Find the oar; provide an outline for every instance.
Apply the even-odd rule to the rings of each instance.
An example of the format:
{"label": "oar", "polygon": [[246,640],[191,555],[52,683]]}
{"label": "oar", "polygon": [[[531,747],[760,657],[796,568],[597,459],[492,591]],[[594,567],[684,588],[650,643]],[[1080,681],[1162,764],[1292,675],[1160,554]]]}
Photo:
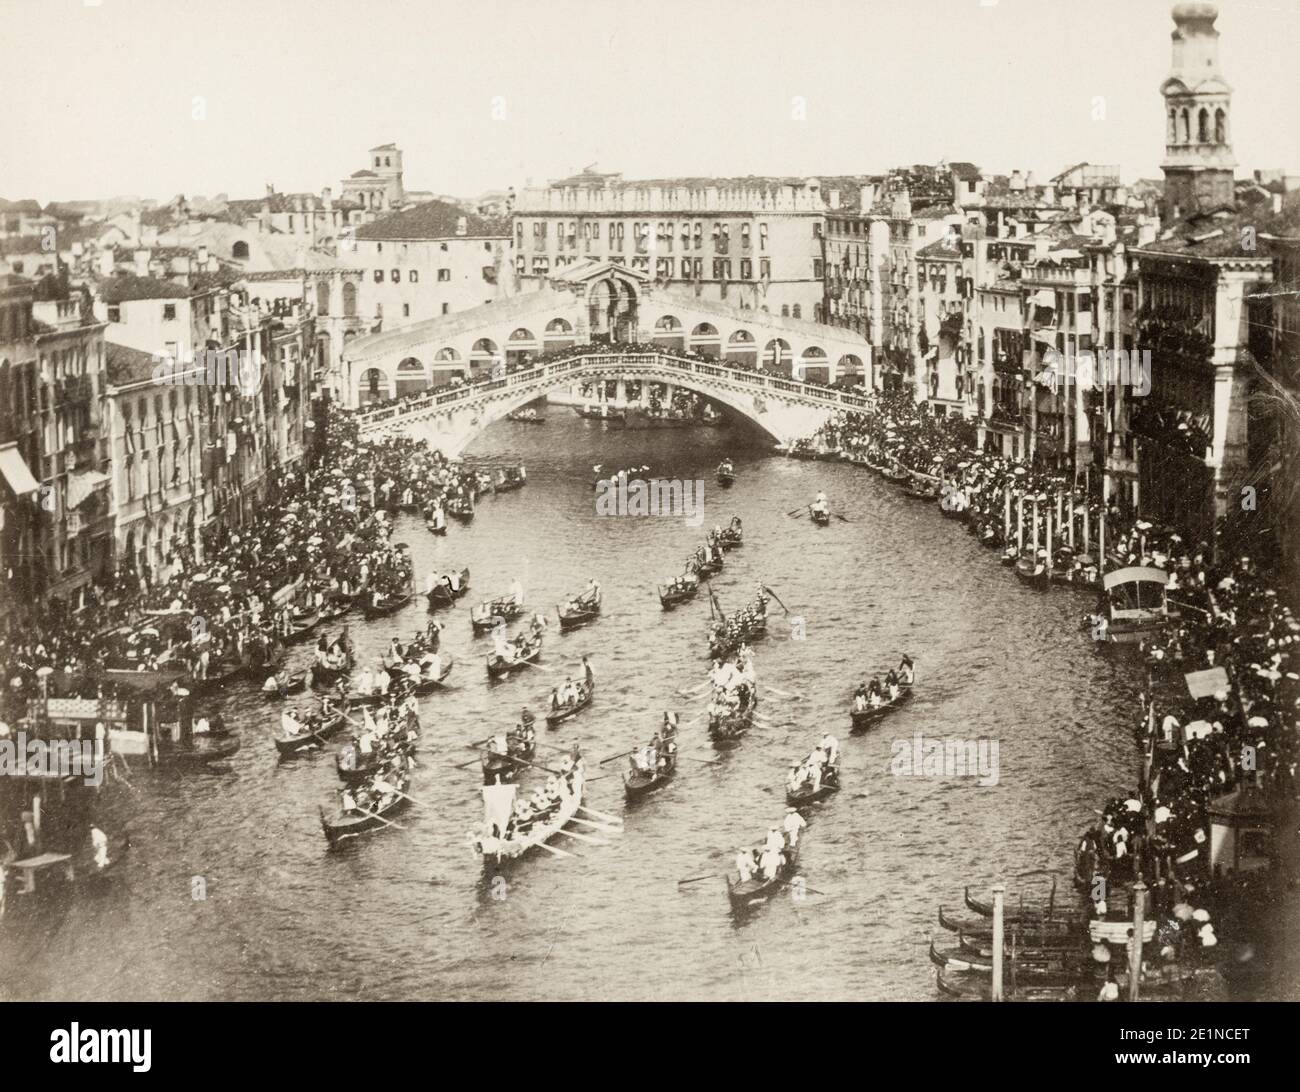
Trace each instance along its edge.
{"label": "oar", "polygon": [[711,686],[711,680],[706,680],[705,682],[696,687],[685,690],[679,690],[678,693],[681,696],[692,696],[697,693],[699,693]]}
{"label": "oar", "polygon": [[600,812],[585,805],[580,805],[579,810],[602,820],[619,825],[623,825],[623,820],[619,817],[610,815]]}
{"label": "oar", "polygon": [[549,845],[543,842],[536,842],[535,845],[540,848],[560,857],[571,857],[576,856],[572,853]]}
{"label": "oar", "polygon": [[837,512],[832,513],[836,518],[846,523],[851,523],[854,522],[848,519],[848,518]]}
{"label": "oar", "polygon": [[808,505],[803,505],[791,511],[786,513],[787,516],[793,516],[797,513],[801,513],[810,506]]}
{"label": "oar", "polygon": [[600,823],[593,820],[588,820],[575,816],[569,821],[587,825],[607,833],[623,833],[621,828],[608,824]]}
{"label": "oar", "polygon": [[705,758],[687,755],[680,755],[679,757],[708,764],[716,764],[721,760],[716,758]]}
{"label": "oar", "polygon": [[770,594],[782,607],[784,611],[788,614],[788,609],[776,594],[774,590],[767,586],[763,585],[764,590]]}
{"label": "oar", "polygon": [[386,825],[396,827],[399,829],[406,829],[399,824],[395,822],[387,820],[376,812],[365,811],[358,809],[361,814],[377,819]]}
{"label": "oar", "polygon": [[803,890],[815,894],[825,896],[829,894],[819,890],[808,886],[805,884],[800,884],[796,885],[793,881],[782,881],[782,887],[797,887],[797,889]]}
{"label": "oar", "polygon": [[527,660],[517,661],[523,665],[549,673],[553,669],[539,664],[533,663]]}
{"label": "oar", "polygon": [[562,834],[581,841],[599,845],[609,845],[610,843],[606,840],[575,832],[564,829],[560,829],[556,834]]}
{"label": "oar", "polygon": [[611,756],[598,762],[597,765],[602,766],[610,762],[632,754],[640,748],[633,748],[633,749]]}
{"label": "oar", "polygon": [[690,878],[682,879],[678,881],[678,886],[682,886],[693,883],[709,879],[720,878],[719,874],[713,873]]}
{"label": "oar", "polygon": [[772,692],[787,698],[800,698],[803,696],[784,691],[768,684],[767,689]]}
{"label": "oar", "polygon": [[398,796],[407,799],[412,803],[424,807],[432,807],[432,805],[428,804],[413,797],[398,789],[387,782],[384,782],[386,788]]}

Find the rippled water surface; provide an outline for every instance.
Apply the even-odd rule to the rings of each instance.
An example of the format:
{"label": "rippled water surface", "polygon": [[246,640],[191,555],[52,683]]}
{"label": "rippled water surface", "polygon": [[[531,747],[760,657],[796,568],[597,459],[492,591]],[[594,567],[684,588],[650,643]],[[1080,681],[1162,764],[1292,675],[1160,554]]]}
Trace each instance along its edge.
{"label": "rippled water surface", "polygon": [[[329,753],[278,764],[269,735],[280,713],[243,682],[222,697],[227,721],[238,725],[244,743],[227,775],[135,770],[124,799],[134,846],[115,886],[7,919],[0,935],[0,992],[13,997],[80,999],[447,998],[577,999],[935,998],[926,947],[938,904],[960,905],[962,888],[1039,869],[1069,869],[1068,849],[1103,797],[1134,782],[1138,759],[1128,724],[1139,679],[1128,663],[1097,656],[1076,624],[1087,598],[1025,589],[960,526],[856,467],[788,461],[743,448],[734,433],[609,432],[552,407],[546,427],[496,424],[476,442],[469,455],[525,461],[527,489],[484,500],[473,523],[434,540],[418,520],[401,516],[399,539],[410,542],[419,573],[469,565],[474,596],[500,592],[518,575],[533,606],[553,604],[597,576],[606,606],[597,625],[546,641],[544,665],[489,688],[482,661],[488,642],[471,636],[466,603],[442,613],[456,688],[422,700],[423,749],[402,830],[385,830],[329,853],[316,814],[338,782]],[[692,720],[704,703],[678,693],[703,681],[707,599],[662,613],[653,586],[677,571],[704,531],[673,518],[596,518],[590,482],[593,465],[649,467],[654,476],[706,479],[706,525],[742,515],[747,537],[713,584],[725,608],[742,606],[762,579],[807,626],[802,642],[779,616],[755,651],[764,714],[770,721],[714,766],[684,758],[670,787],[626,812],[615,761],[587,792],[591,807],[626,818],[625,834],[604,846],[559,839],[576,856],[529,858],[496,884],[467,848],[466,833],[481,816],[476,770],[451,768],[474,756],[464,745],[508,724],[590,653],[599,681],[594,706],[546,741],[581,740],[591,765],[646,739],[667,707]],[[720,870],[782,814],[784,772],[829,728],[841,738],[843,791],[810,814],[801,859],[807,897],[780,896],[742,922],[731,917],[721,879],[678,887],[677,880]],[[994,737],[1000,744],[999,784],[891,775],[891,744],[919,732],[934,738]],[[919,662],[915,700],[861,738],[847,735],[848,693],[868,672],[889,668],[905,650]],[[407,637],[427,620],[422,599],[392,620],[348,619],[360,652],[377,654],[394,633]],[[820,528],[784,515],[821,488],[851,521]],[[739,481],[729,492],[715,487],[711,471],[724,453],[735,454]],[[698,722],[681,734],[682,756],[711,755]],[[205,878],[207,899],[192,899],[192,877]],[[293,651],[295,668],[310,661],[310,645]]]}

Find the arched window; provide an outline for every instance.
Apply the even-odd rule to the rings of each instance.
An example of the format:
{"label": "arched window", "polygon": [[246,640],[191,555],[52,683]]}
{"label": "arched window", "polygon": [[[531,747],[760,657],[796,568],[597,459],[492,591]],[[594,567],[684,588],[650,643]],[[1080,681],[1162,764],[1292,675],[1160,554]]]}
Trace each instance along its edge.
{"label": "arched window", "polygon": [[241,240],[234,243],[232,247],[232,258],[236,260],[247,260],[249,257],[249,248],[247,243]]}
{"label": "arched window", "polygon": [[1215,111],[1215,134],[1214,138],[1216,143],[1221,144],[1227,143],[1226,120],[1226,113],[1224,109],[1220,108]]}
{"label": "arched window", "polygon": [[1190,116],[1188,108],[1183,108],[1181,112],[1181,124],[1180,129],[1181,143],[1186,144],[1191,142],[1190,129]]}
{"label": "arched window", "polygon": [[400,362],[397,369],[396,384],[396,394],[398,397],[424,390],[428,385],[427,378],[424,366],[421,361],[413,357],[407,357]]}
{"label": "arched window", "polygon": [[792,317],[796,319],[801,319],[801,305],[795,303],[792,307]]}
{"label": "arched window", "polygon": [[1173,144],[1177,142],[1177,111],[1170,109],[1168,119],[1168,125],[1167,142]]}
{"label": "arched window", "polygon": [[1210,139],[1210,126],[1209,111],[1205,108],[1201,108],[1198,114],[1198,118],[1197,137],[1198,143],[1208,143]]}
{"label": "arched window", "polygon": [[354,317],[356,312],[356,300],[357,294],[356,285],[350,281],[344,281],[342,288],[342,293],[343,313],[345,317]]}
{"label": "arched window", "polygon": [[322,316],[329,316],[330,294],[330,286],[329,282],[325,280],[317,281],[317,313]]}

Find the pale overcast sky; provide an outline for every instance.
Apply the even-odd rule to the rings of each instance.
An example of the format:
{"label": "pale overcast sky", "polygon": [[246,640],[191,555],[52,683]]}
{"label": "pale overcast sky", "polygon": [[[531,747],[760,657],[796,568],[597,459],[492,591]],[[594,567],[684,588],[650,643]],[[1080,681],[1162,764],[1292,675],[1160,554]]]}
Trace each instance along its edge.
{"label": "pale overcast sky", "polygon": [[[1157,89],[1170,67],[1171,1],[1163,0],[475,0],[0,0],[0,197],[50,200],[133,194],[166,199],[176,193],[253,197],[270,181],[281,191],[318,190],[366,165],[366,149],[393,140],[404,150],[407,187],[465,196],[562,175],[594,162],[628,176],[867,173],[905,163],[968,159],[989,170],[1026,169],[1045,177],[1078,160],[1120,164],[1125,178],[1158,176],[1165,126]],[[1222,0],[1218,24],[1223,72],[1234,89],[1233,131],[1239,176],[1261,166],[1300,169],[1300,0]]]}

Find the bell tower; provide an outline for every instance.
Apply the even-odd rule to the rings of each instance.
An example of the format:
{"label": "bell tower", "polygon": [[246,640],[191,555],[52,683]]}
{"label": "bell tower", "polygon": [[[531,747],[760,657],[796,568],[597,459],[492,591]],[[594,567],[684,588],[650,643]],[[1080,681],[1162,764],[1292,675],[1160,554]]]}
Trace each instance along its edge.
{"label": "bell tower", "polygon": [[1173,62],[1167,79],[1159,87],[1165,101],[1165,158],[1161,166],[1165,176],[1165,192],[1161,218],[1167,221],[1233,204],[1233,169],[1238,163],[1232,156],[1230,122],[1232,91],[1219,71],[1219,32],[1213,28],[1220,11],[1211,3],[1195,2],[1174,5]]}

